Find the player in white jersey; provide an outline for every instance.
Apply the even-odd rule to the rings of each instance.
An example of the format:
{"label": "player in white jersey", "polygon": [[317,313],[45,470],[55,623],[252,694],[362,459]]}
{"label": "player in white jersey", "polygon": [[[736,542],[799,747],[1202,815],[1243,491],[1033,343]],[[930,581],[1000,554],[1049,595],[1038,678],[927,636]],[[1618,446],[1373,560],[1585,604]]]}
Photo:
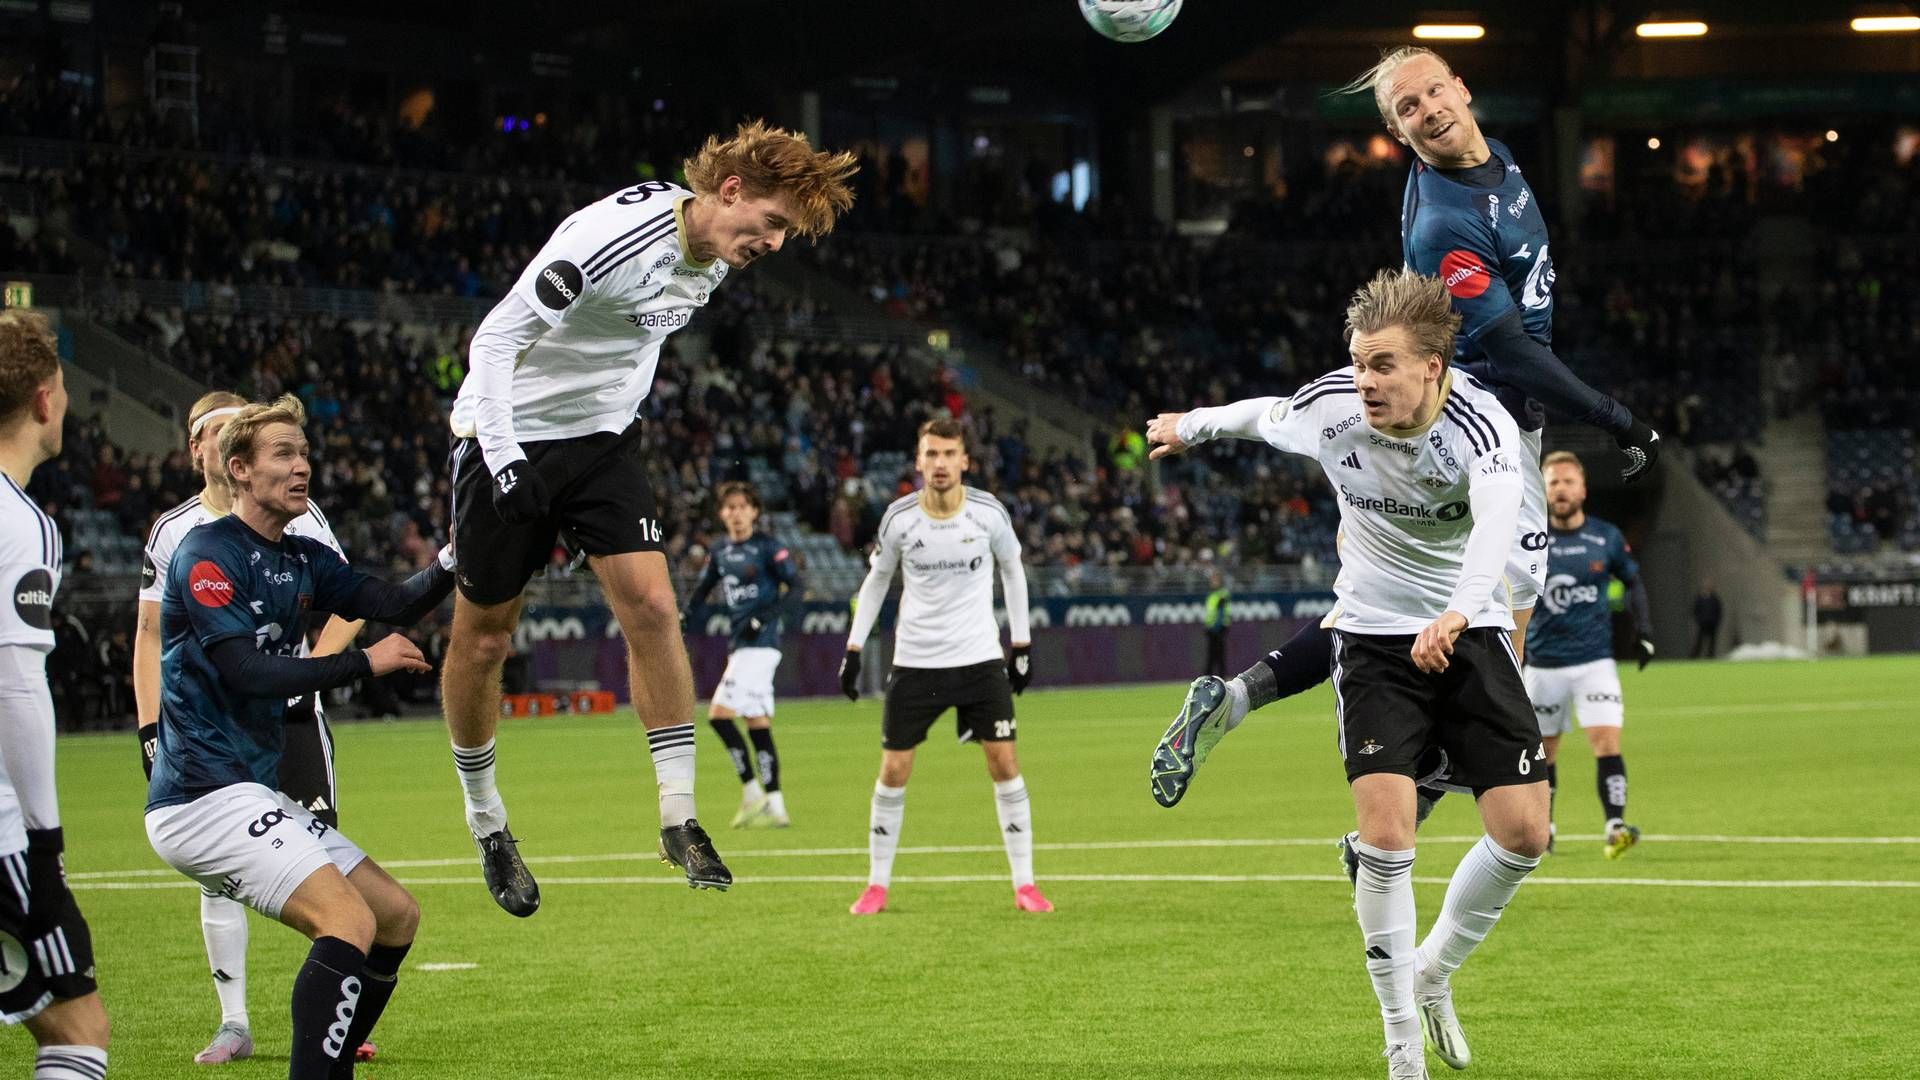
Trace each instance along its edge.
{"label": "player in white jersey", "polygon": [[[1543,749],[1511,640],[1510,585],[1502,578],[1520,515],[1525,460],[1518,428],[1492,392],[1448,364],[1460,318],[1450,310],[1445,282],[1405,270],[1382,273],[1357,293],[1345,316],[1352,366],[1317,379],[1288,399],[1262,398],[1154,418],[1147,433],[1157,458],[1218,437],[1257,439],[1318,461],[1339,497],[1341,570],[1335,584],[1333,667],[1341,749],[1356,806],[1360,870],[1354,903],[1365,939],[1368,971],[1381,1004],[1391,1078],[1425,1078],[1422,1025],[1445,1061],[1459,1069],[1471,1060],[1452,1005],[1450,975],[1489,931],[1546,848],[1549,828]],[[1435,925],[1416,951],[1412,877],[1416,774],[1434,747],[1446,751],[1448,780],[1474,791],[1487,832],[1460,862]],[[1217,742],[1231,713],[1216,709],[1207,724],[1178,736]]]}
{"label": "player in white jersey", "polygon": [[55,644],[51,606],[61,578],[62,549],[58,528],[23,491],[36,466],[60,454],[67,396],[52,333],[44,317],[30,312],[0,311],[0,477],[0,579],[10,590],[0,604],[0,868],[0,1022],[25,1025],[38,1046],[33,1075],[38,1080],[100,1080],[106,1075],[109,1020],[98,993],[90,932],[64,879],[62,830],[55,781],[55,722],[44,662]]}
{"label": "player in white jersey", "polygon": [[[218,451],[219,433],[247,402],[240,394],[215,390],[197,400],[188,414],[188,447],[193,469],[203,477],[203,490],[156,520],[144,549],[133,660],[133,675],[143,767],[150,780],[160,710],[160,602],[172,555],[189,530],[229,514],[233,498]],[[246,955],[249,933],[245,906],[229,897],[203,891],[200,910],[201,928],[222,1018],[210,1043],[193,1058],[196,1064],[219,1064],[248,1057],[254,1052],[246,1000]],[[290,702],[278,788],[331,827],[339,827],[332,740],[320,694],[309,694]],[[363,623],[331,616],[310,653],[303,643],[296,655],[333,656],[350,646]],[[286,533],[317,539],[347,557],[317,505],[288,524]],[[373,1056],[370,1043],[357,1051],[363,1061]]]}
{"label": "player in white jersey", "polygon": [[815,152],[803,137],[753,121],[725,141],[712,137],[685,166],[691,191],[663,182],[642,183],[609,196],[569,216],[473,335],[469,368],[452,413],[453,530],[459,590],[443,674],[443,700],[468,820],[490,892],[503,909],[522,918],[538,909],[539,889],[518,854],[493,772],[501,674],[528,578],[547,562],[561,532],[585,555],[628,644],[632,704],[648,735],[659,794],[661,858],[683,869],[691,887],[726,889],[733,880],[695,818],[692,680],[664,549],[666,539],[642,461],[638,409],[650,391],[664,339],[704,306],[729,272],[781,248],[789,235],[823,235],[851,202],[852,155]]}
{"label": "player in white jersey", "polygon": [[[962,427],[952,419],[935,419],[920,426],[915,460],[925,487],[892,503],[881,521],[839,673],[842,691],[857,701],[862,649],[882,610],[896,571],[905,570],[882,725],[882,761],[871,804],[869,884],[849,910],[856,915],[874,915],[885,909],[904,813],[904,795],[918,746],[941,715],[954,708],[959,742],[978,741],[983,748],[1019,911],[1050,912],[1053,906],[1036,887],[1032,867],[1033,836],[1030,804],[1015,752],[1016,723],[1012,697],[1024,691],[1031,677],[1028,595],[1019,541],[1008,512],[996,497],[961,483],[969,463]],[[1011,654],[1003,657],[992,601],[995,569],[1003,587]]]}

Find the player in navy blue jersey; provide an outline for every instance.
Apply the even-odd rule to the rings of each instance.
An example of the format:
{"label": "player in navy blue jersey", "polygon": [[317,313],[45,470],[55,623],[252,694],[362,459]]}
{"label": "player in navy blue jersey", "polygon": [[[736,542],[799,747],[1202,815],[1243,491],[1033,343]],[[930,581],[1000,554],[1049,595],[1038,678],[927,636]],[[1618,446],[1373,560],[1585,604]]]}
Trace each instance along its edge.
{"label": "player in navy blue jersey", "polygon": [[325,657],[298,656],[309,619],[323,613],[407,626],[431,611],[451,593],[455,579],[447,555],[398,586],[359,574],[323,542],[286,532],[289,523],[307,512],[310,475],[301,403],[290,394],[269,405],[248,405],[229,420],[218,441],[233,495],[230,515],[190,530],[170,561],[161,602],[161,689],[157,738],[145,818],[148,839],[161,859],[207,889],[231,897],[305,934],[313,945],[293,984],[289,1080],[340,1080],[353,1076],[354,1056],[385,1008],[418,924],[418,906],[407,891],[349,840],[277,788],[289,699],[397,670],[430,671],[418,648],[397,632],[370,647]]}
{"label": "player in navy blue jersey", "polygon": [[1619,579],[1626,588],[1627,605],[1636,627],[1636,655],[1643,670],[1654,654],[1648,597],[1629,546],[1617,526],[1585,513],[1586,489],[1584,468],[1576,455],[1560,450],[1547,456],[1543,466],[1550,515],[1549,572],[1540,612],[1529,627],[1526,684],[1544,740],[1550,789],[1557,786],[1557,748],[1573,714],[1587,737],[1596,760],[1596,784],[1605,823],[1604,855],[1615,859],[1638,841],[1639,829],[1625,822],[1627,776],[1620,745],[1624,713],[1622,692],[1612,650],[1612,615],[1608,597],[1609,581]]}
{"label": "player in navy blue jersey", "polygon": [[[1370,90],[1389,132],[1415,152],[1402,209],[1403,256],[1409,268],[1441,277],[1463,322],[1452,362],[1493,389],[1518,423],[1528,466],[1539,459],[1542,406],[1612,433],[1627,456],[1626,480],[1647,476],[1659,454],[1660,436],[1619,403],[1585,385],[1549,348],[1555,274],[1540,204],[1506,147],[1483,136],[1470,110],[1471,93],[1438,55],[1423,47],[1405,47],[1392,51],[1348,88]],[[1234,680],[1196,679],[1162,746],[1170,745],[1180,729],[1201,727],[1217,710],[1225,710],[1229,729],[1253,710],[1327,681],[1331,654],[1331,632],[1311,625]],[[1537,469],[1523,468],[1527,483],[1516,544],[1505,574],[1515,618],[1514,646],[1524,654],[1526,628],[1546,573],[1546,499]]]}
{"label": "player in navy blue jersey", "polygon": [[[771,731],[774,708],[774,676],[780,661],[780,608],[785,597],[801,589],[799,573],[788,547],[755,527],[761,512],[760,498],[751,484],[729,481],[718,488],[719,514],[728,535],[714,545],[702,575],[689,597],[683,620],[719,586],[729,622],[729,661],[710,703],[709,722],[726,747],[743,786],[742,805],[733,819],[733,827],[787,827],[790,823],[780,782],[779,762]],[[736,717],[745,717],[752,751],[735,723]]]}

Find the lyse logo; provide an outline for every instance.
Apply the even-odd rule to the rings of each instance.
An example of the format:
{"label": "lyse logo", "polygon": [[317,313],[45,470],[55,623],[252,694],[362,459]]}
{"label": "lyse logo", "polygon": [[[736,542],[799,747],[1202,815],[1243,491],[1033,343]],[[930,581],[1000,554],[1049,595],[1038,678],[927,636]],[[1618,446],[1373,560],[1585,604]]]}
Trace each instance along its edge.
{"label": "lyse logo", "polygon": [[233,599],[233,585],[213,561],[201,560],[193,566],[189,575],[189,591],[193,598],[203,606],[218,608],[227,606]]}
{"label": "lyse logo", "polygon": [[502,495],[510,494],[518,482],[517,472],[514,467],[510,466],[501,471],[496,478],[499,490]]}
{"label": "lyse logo", "polygon": [[663,532],[661,526],[657,519],[646,517],[638,518],[638,524],[642,538],[654,543],[662,542]]}

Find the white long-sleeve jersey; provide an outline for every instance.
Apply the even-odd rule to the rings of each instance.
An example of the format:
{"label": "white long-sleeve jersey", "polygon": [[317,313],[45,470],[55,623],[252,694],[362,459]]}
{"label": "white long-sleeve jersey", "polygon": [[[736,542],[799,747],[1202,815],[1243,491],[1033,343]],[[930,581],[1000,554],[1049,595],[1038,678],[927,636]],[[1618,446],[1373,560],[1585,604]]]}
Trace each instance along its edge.
{"label": "white long-sleeve jersey", "polygon": [[476,437],[490,473],[523,456],[519,444],[625,430],[651,390],[664,340],[706,305],[729,271],[724,261],[695,262],[685,242],[684,207],[694,194],[675,185],[655,180],[627,188],[576,211],[561,224],[505,297],[476,329],[470,348],[468,373],[456,397],[450,423],[455,437]]}
{"label": "white long-sleeve jersey", "polygon": [[1028,595],[1020,544],[1007,509],[992,494],[966,486],[961,511],[944,519],[927,513],[917,492],[896,500],[883,515],[849,635],[849,647],[862,647],[875,625],[897,570],[904,570],[903,593],[896,626],[893,666],[913,668],[956,668],[1004,658],[993,608],[993,580],[996,567],[1003,591],[1011,641],[1030,642]]}
{"label": "white long-sleeve jersey", "polygon": [[63,545],[55,523],[6,474],[0,478],[0,581],[10,587],[5,602],[0,604],[0,854],[24,850],[27,830],[59,827],[55,771],[55,721],[44,661],[55,645],[52,606],[62,575]]}
{"label": "white long-sleeve jersey", "polygon": [[1334,585],[1338,601],[1330,624],[1337,629],[1376,635],[1416,634],[1449,609],[1467,617],[1470,626],[1513,627],[1509,590],[1503,571],[1516,537],[1523,483],[1521,468],[1538,467],[1526,460],[1517,427],[1491,391],[1461,371],[1443,376],[1440,407],[1426,427],[1377,430],[1366,422],[1350,366],[1320,377],[1287,398],[1257,398],[1187,413],[1175,433],[1189,444],[1225,436],[1261,440],[1276,448],[1316,459],[1339,497],[1341,568]]}

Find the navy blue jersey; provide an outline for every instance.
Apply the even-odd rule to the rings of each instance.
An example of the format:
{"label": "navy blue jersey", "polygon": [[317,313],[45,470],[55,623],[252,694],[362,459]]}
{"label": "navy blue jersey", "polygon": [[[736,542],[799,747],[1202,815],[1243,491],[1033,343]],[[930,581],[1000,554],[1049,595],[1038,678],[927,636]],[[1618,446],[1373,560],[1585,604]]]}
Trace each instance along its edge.
{"label": "navy blue jersey", "polygon": [[1421,273],[1443,278],[1462,322],[1453,361],[1492,384],[1512,415],[1525,423],[1524,395],[1490,377],[1486,354],[1478,336],[1509,313],[1518,310],[1526,334],[1544,347],[1551,344],[1554,272],[1545,222],[1535,197],[1505,144],[1487,139],[1492,158],[1505,165],[1505,180],[1497,187],[1477,187],[1451,177],[1416,159],[1404,195],[1402,222],[1403,256],[1406,265]]}
{"label": "navy blue jersey", "polygon": [[[716,585],[722,589],[722,602],[730,619],[729,650],[752,647],[779,648],[781,585],[790,590],[799,588],[799,575],[789,549],[773,537],[757,531],[739,543],[723,537],[714,546],[689,605],[698,605]],[[755,634],[749,625],[757,618],[762,626]]]}
{"label": "navy blue jersey", "polygon": [[1544,668],[1569,667],[1612,657],[1612,628],[1608,589],[1609,579],[1616,578],[1630,586],[1638,579],[1639,569],[1623,534],[1613,524],[1588,515],[1577,530],[1550,529],[1547,584],[1527,630],[1526,660],[1529,665]]}
{"label": "navy blue jersey", "polygon": [[343,611],[363,577],[322,541],[291,534],[270,542],[231,514],[190,530],[175,550],[168,567],[161,603],[161,696],[157,745],[147,808],[186,803],[220,787],[251,781],[276,788],[287,698],[248,696],[224,683],[207,650],[226,639],[251,637],[260,651],[285,656],[298,655],[311,613]]}

